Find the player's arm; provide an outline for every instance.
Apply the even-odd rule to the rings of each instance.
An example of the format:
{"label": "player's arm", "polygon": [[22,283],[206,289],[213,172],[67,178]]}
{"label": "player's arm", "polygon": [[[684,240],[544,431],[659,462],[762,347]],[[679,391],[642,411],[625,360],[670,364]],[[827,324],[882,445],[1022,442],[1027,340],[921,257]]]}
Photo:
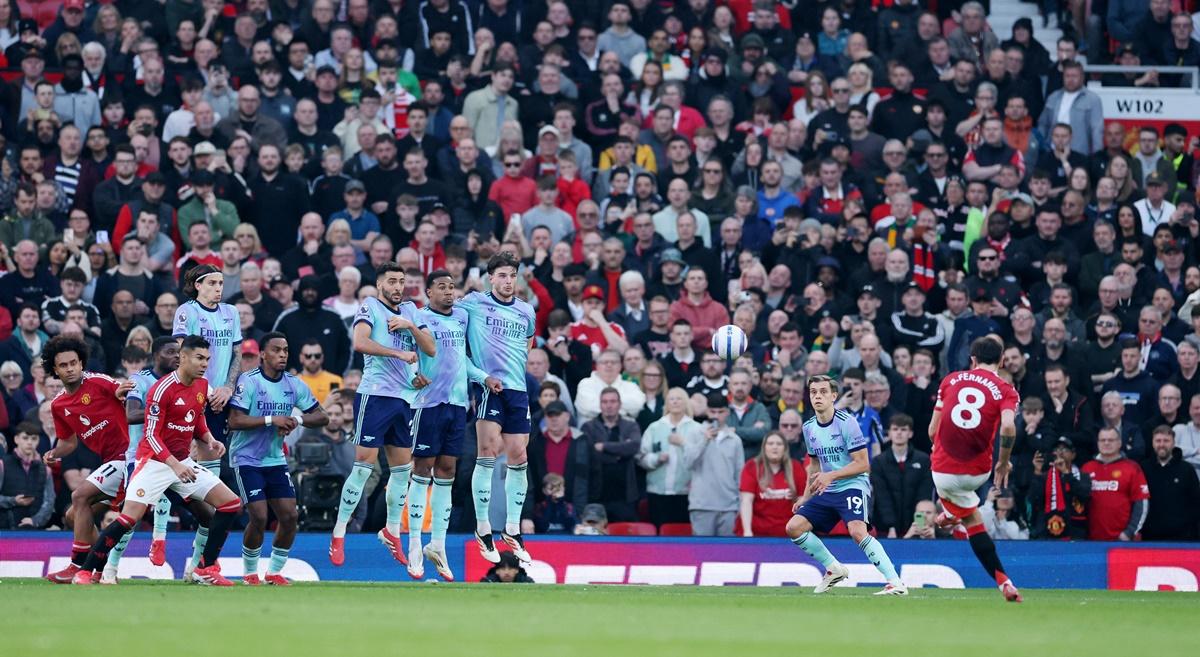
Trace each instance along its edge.
{"label": "player's arm", "polygon": [[1003,409],[1001,413],[1000,436],[999,442],[1000,446],[994,473],[994,484],[1000,488],[1005,488],[1012,468],[1010,460],[1016,437],[1015,411],[1011,409]]}
{"label": "player's arm", "polygon": [[265,426],[272,426],[276,421],[275,416],[251,416],[244,409],[231,405],[228,420],[228,429],[242,431],[256,429]]}
{"label": "player's arm", "polygon": [[411,364],[416,362],[417,354],[413,352],[405,352],[385,347],[370,338],[371,326],[367,321],[359,321],[354,325],[353,336],[353,347],[355,351],[363,354],[391,358],[398,358]]}
{"label": "player's arm", "polygon": [[143,424],[145,420],[145,406],[142,399],[134,397],[128,397],[125,403],[127,422],[129,425]]}
{"label": "player's arm", "polygon": [[432,357],[436,356],[437,347],[436,342],[426,327],[418,327],[414,325],[409,331],[413,337],[418,349],[427,356]]}
{"label": "player's arm", "polygon": [[935,410],[932,415],[928,428],[928,435],[931,441],[931,442],[935,439],[937,430],[941,417],[941,410]]}
{"label": "player's arm", "polygon": [[793,505],[793,512],[810,499],[813,493],[813,485],[820,472],[820,464],[819,459],[811,456],[805,462],[806,478],[807,484],[803,492]]}
{"label": "player's arm", "polygon": [[301,418],[301,424],[307,428],[317,428],[327,426],[329,419],[323,408],[318,404],[314,404],[313,407],[302,413]]}
{"label": "player's arm", "polygon": [[54,448],[49,450],[43,454],[43,461],[47,466],[58,461],[74,452],[77,448],[78,444],[77,436],[73,434],[66,438],[59,438]]}

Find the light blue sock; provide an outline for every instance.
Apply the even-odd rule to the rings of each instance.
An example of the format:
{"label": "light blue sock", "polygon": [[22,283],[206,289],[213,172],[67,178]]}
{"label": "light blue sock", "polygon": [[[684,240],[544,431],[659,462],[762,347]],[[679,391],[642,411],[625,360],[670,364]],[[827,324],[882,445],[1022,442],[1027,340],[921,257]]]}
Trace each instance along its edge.
{"label": "light blue sock", "polygon": [[118,567],[121,558],[134,533],[133,531],[127,531],[122,536],[114,548],[110,552],[108,558],[107,565],[116,570]]}
{"label": "light blue sock", "polygon": [[444,479],[435,477],[433,481],[434,487],[430,503],[433,514],[430,545],[438,549],[444,549],[445,538],[447,533],[452,509],[451,494],[454,481],[452,478]]}
{"label": "light blue sock", "polygon": [[804,551],[828,570],[831,566],[839,564],[838,560],[832,555],[822,541],[815,535],[810,532],[806,532],[792,541],[795,545]]}
{"label": "light blue sock", "polygon": [[287,561],[290,549],[274,547],[273,546],[268,568],[268,574],[280,574]]}
{"label": "light blue sock", "polygon": [[409,463],[390,467],[390,473],[385,496],[387,514],[386,527],[390,535],[399,536],[403,517],[403,511],[407,496],[410,478],[413,466]]}
{"label": "light blue sock", "polygon": [[203,554],[209,535],[209,529],[206,527],[199,527],[194,538],[193,549],[193,553],[190,560],[190,563],[193,569],[197,566]]}
{"label": "light blue sock", "polygon": [[221,459],[213,460],[198,461],[198,465],[202,466],[210,471],[219,478],[221,473]]}
{"label": "light blue sock", "polygon": [[505,481],[505,492],[507,507],[505,532],[512,536],[520,533],[520,527],[522,510],[528,487],[527,471],[528,467],[527,462],[517,465],[508,465]]}
{"label": "light blue sock", "polygon": [[409,534],[410,540],[409,547],[410,551],[413,546],[421,546],[422,532],[426,511],[426,500],[431,479],[425,476],[413,475],[410,481],[408,496],[409,518]]}
{"label": "light blue sock", "polygon": [[340,538],[345,536],[347,526],[354,513],[362,495],[363,489],[373,470],[373,464],[369,463],[356,461],[349,476],[347,477],[342,490],[337,518],[333,532],[334,538]]}
{"label": "light blue sock", "polygon": [[258,564],[261,553],[261,546],[256,548],[250,548],[243,545],[242,550],[242,555],[244,575],[258,574]]}
{"label": "light blue sock", "polygon": [[880,542],[873,537],[868,535],[859,545],[867,557],[885,577],[890,584],[899,581],[897,572],[891,560]]}
{"label": "light blue sock", "polygon": [[153,530],[152,537],[155,539],[165,539],[171,515],[171,503],[164,495],[155,503],[153,517]]}
{"label": "light blue sock", "polygon": [[477,534],[486,535],[492,532],[489,516],[489,508],[492,486],[492,478],[496,460],[495,457],[478,457],[472,475],[472,486],[477,525]]}

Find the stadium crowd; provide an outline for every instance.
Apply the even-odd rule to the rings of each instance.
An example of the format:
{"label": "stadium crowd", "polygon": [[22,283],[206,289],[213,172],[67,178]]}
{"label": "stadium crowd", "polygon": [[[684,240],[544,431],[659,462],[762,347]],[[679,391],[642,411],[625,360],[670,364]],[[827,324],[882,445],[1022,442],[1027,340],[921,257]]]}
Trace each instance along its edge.
{"label": "stadium crowd", "polygon": [[[499,251],[524,262],[519,294],[537,309],[537,347],[529,354],[531,496],[524,532],[603,533],[609,523],[641,521],[704,535],[780,535],[804,486],[807,377],[832,373],[842,384],[839,406],[855,416],[872,445],[873,525],[882,537],[937,538],[928,429],[942,375],[968,367],[971,340],[992,333],[1005,342],[1003,369],[1023,397],[1011,487],[987,491],[988,533],[1004,539],[1196,540],[1200,529],[1200,222],[1196,215],[1198,137],[1176,123],[1128,134],[1122,123],[1107,123],[1080,61],[1199,66],[1193,19],[1164,0],[1042,4],[1067,28],[1052,57],[1026,18],[997,36],[978,2],[705,0],[139,0],[0,3],[0,48],[7,63],[0,87],[0,368],[3,459],[0,463],[0,529],[59,528],[73,489],[99,462],[83,448],[48,469],[38,457],[56,443],[48,403],[63,386],[40,369],[39,350],[55,334],[80,336],[91,346],[89,369],[123,376],[146,367],[153,338],[171,334],[181,274],[200,263],[219,266],[242,326],[242,369],[256,368],[263,332],[283,330],[291,341],[289,365],[321,400],[331,422],[288,437],[294,475],[341,482],[354,462],[352,401],[363,361],[351,348],[348,325],[386,260],[405,267],[408,298],[421,303],[425,273],[448,268],[465,290],[486,288],[486,262]],[[732,322],[751,338],[749,350],[730,364],[709,349],[713,330]],[[455,527],[470,527],[471,429],[455,492]],[[382,525],[382,487],[374,476],[353,528],[371,532]],[[1145,86],[1188,84],[1183,76],[1132,73],[1106,77],[1105,83]],[[307,528],[321,529],[318,511],[300,487]],[[503,526],[503,486],[494,486],[494,524]]]}

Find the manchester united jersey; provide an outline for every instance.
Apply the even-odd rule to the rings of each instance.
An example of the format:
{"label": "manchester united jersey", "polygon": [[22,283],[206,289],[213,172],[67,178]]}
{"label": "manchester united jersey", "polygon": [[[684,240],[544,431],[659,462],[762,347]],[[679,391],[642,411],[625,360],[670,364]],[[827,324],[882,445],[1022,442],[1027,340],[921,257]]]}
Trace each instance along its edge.
{"label": "manchester united jersey", "polygon": [[189,456],[191,440],[198,438],[208,431],[204,415],[208,384],[204,378],[198,378],[189,385],[183,385],[176,372],[164,377],[151,386],[146,401],[144,437],[137,451],[137,460],[149,457],[164,462],[169,454],[181,461]]}
{"label": "manchester united jersey", "polygon": [[981,475],[991,471],[993,447],[1003,411],[1010,410],[1015,412],[1019,404],[1019,396],[1015,389],[995,373],[981,368],[956,372],[947,376],[939,387],[935,409],[942,413],[936,433],[931,463],[934,472],[949,474]]}
{"label": "manchester united jersey", "polygon": [[72,394],[62,391],[50,404],[57,437],[64,438],[74,436],[100,457],[102,462],[124,460],[129,441],[128,427],[124,405],[115,397],[119,382],[103,374],[85,372],[79,388]]}
{"label": "manchester united jersey", "polygon": [[1133,503],[1150,498],[1147,480],[1140,466],[1130,459],[1122,458],[1110,463],[1094,460],[1084,464],[1080,469],[1091,477],[1091,497],[1088,507],[1088,538],[1092,540],[1116,540],[1129,524]]}

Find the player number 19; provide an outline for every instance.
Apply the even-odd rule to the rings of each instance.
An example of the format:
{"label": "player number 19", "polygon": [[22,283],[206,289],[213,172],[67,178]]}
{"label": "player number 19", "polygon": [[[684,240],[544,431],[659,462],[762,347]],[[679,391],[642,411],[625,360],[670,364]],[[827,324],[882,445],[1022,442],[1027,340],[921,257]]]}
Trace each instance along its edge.
{"label": "player number 19", "polygon": [[957,401],[951,414],[951,419],[955,426],[967,430],[974,429],[980,425],[982,418],[980,411],[986,400],[984,393],[976,388],[965,387],[960,389]]}
{"label": "player number 19", "polygon": [[848,509],[855,513],[861,513],[864,503],[863,497],[859,496],[846,497]]}

